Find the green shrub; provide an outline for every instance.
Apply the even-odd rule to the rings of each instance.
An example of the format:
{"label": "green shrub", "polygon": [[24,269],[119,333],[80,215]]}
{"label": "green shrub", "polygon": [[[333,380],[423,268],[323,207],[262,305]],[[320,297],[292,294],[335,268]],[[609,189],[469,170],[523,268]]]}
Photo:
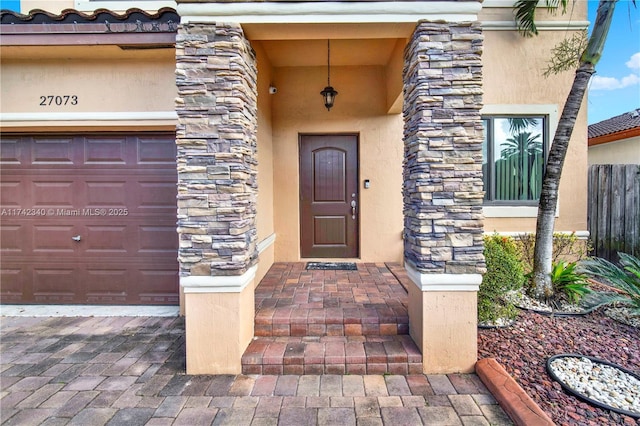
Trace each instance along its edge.
{"label": "green shrub", "polygon": [[598,306],[616,304],[627,306],[631,314],[636,316],[640,316],[640,259],[631,255],[619,252],[620,266],[614,264],[605,259],[599,258],[588,259],[580,262],[580,267],[581,271],[605,282],[601,283],[612,287],[617,291],[607,292],[598,292],[592,297],[590,301],[593,306]]}
{"label": "green shrub", "polygon": [[571,304],[576,304],[587,294],[591,293],[586,275],[578,271],[576,262],[567,262],[562,261],[553,263],[551,274],[551,280],[553,287],[554,295],[564,295]]}
{"label": "green shrub", "polygon": [[484,253],[487,270],[484,276],[478,292],[478,322],[492,322],[500,318],[513,319],[517,313],[515,306],[504,298],[506,292],[521,288],[524,282],[524,277],[517,247],[512,238],[495,235],[484,237]]}
{"label": "green shrub", "polygon": [[[553,243],[552,262],[559,262],[563,259],[577,262],[585,258],[591,248],[589,240],[580,239],[574,232],[570,233],[553,233]],[[533,270],[533,265],[535,242],[535,233],[524,233],[515,237],[515,242],[526,274]]]}
{"label": "green shrub", "polygon": [[[578,262],[586,258],[591,248],[589,240],[581,239],[573,232],[571,233],[553,233],[552,269],[562,263],[564,258],[574,262]],[[524,233],[515,237],[515,243],[518,249],[522,266],[525,272],[525,281],[527,293],[532,296],[534,288],[532,277],[534,259],[535,237],[535,233]]]}

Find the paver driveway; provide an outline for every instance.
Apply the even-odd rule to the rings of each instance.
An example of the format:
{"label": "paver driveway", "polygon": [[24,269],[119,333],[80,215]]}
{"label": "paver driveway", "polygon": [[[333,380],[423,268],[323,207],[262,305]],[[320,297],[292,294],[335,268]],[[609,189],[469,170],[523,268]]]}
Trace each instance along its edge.
{"label": "paver driveway", "polygon": [[190,376],[185,374],[184,320],[176,317],[0,317],[0,416],[3,424],[10,425],[234,425],[301,425],[308,424],[331,425],[494,425],[511,423],[476,375],[343,375],[246,375]]}

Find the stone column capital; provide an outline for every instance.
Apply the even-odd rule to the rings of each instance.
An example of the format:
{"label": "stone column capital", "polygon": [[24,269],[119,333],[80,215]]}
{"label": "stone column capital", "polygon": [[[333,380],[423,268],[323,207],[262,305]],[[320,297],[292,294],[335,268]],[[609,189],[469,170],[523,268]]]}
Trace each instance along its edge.
{"label": "stone column capital", "polygon": [[444,273],[426,273],[418,271],[410,262],[405,262],[405,268],[412,283],[422,292],[447,291],[447,292],[470,291],[477,292],[482,281],[482,274],[466,274]]}
{"label": "stone column capital", "polygon": [[189,276],[180,278],[180,285],[185,294],[190,293],[240,293],[253,281],[256,275],[257,265],[254,265],[241,275],[225,276]]}

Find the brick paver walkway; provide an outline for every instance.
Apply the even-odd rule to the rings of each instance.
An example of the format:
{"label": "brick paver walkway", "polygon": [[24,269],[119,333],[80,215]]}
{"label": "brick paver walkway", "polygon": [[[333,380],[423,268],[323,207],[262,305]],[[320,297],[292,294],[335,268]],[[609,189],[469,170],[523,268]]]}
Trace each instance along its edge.
{"label": "brick paver walkway", "polygon": [[247,374],[385,374],[418,374],[422,372],[422,354],[409,335],[408,300],[407,291],[385,263],[357,263],[357,270],[306,270],[304,261],[284,263],[274,263],[255,290],[255,338],[246,350],[242,360],[242,373]]}
{"label": "brick paver walkway", "polygon": [[356,271],[314,270],[305,270],[305,262],[274,263],[255,291],[256,314],[255,331],[256,336],[334,336],[388,335],[408,334],[409,329],[407,308],[408,302],[407,293],[385,264],[359,263]]}
{"label": "brick paver walkway", "polygon": [[359,425],[495,425],[511,423],[476,375],[286,375],[190,376],[185,374],[184,322],[182,318],[130,317],[31,318],[27,317],[0,317],[0,418],[3,425],[190,425]]}

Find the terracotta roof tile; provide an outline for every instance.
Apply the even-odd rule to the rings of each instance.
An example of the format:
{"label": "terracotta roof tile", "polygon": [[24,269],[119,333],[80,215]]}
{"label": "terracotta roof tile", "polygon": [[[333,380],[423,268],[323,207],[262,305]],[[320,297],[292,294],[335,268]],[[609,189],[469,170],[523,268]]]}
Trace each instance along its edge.
{"label": "terracotta roof tile", "polygon": [[588,126],[588,137],[593,138],[602,136],[640,127],[640,108],[622,114],[599,122]]}
{"label": "terracotta roof tile", "polygon": [[171,8],[162,8],[155,13],[151,13],[135,8],[131,8],[121,15],[106,9],[99,9],[90,14],[88,14],[72,9],[65,9],[59,14],[53,14],[40,9],[34,9],[30,13],[25,15],[9,10],[0,10],[0,24],[67,24],[118,23],[174,23],[176,27],[180,20],[179,16],[175,10]]}

